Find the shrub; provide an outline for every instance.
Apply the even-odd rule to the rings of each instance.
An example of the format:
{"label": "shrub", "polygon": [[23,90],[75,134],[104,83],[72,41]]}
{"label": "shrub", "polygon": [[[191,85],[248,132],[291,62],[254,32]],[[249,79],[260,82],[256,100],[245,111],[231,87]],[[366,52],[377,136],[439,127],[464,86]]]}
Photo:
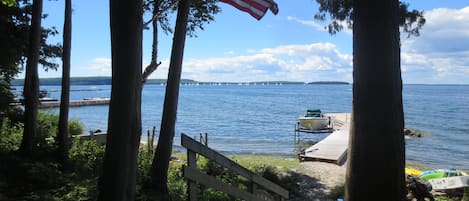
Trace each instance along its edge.
{"label": "shrub", "polygon": [[170,194],[171,200],[187,200],[188,195],[187,194],[187,182],[184,180],[182,166],[183,165],[171,164],[169,168],[168,175],[168,187]]}
{"label": "shrub", "polygon": [[[136,200],[139,201],[155,200],[157,196],[156,197],[155,193],[153,189],[149,188],[150,176],[150,171],[154,155],[153,156],[153,151],[147,149],[147,147],[141,147],[139,152],[138,159],[137,185],[137,193]],[[184,163],[180,161],[171,161],[169,166],[168,173],[168,181],[167,185],[169,190],[170,200],[187,200],[187,182],[183,179],[182,168]]]}
{"label": "shrub", "polygon": [[72,119],[68,121],[68,128],[69,134],[73,136],[74,135],[78,135],[83,134],[84,128],[83,124],[78,120],[80,119]]}
{"label": "shrub", "polygon": [[294,175],[288,174],[282,175],[278,169],[272,166],[266,166],[262,165],[264,166],[259,166],[251,167],[251,169],[258,174],[274,183],[280,186],[286,190],[292,195],[295,195],[299,193],[299,186],[300,178]]}
{"label": "shrub", "polygon": [[22,137],[23,129],[23,128],[22,124],[18,123],[19,124],[12,125],[10,120],[8,118],[4,118],[2,124],[1,126],[0,124],[0,150],[3,151],[13,151],[18,149],[20,145]]}
{"label": "shrub", "polygon": [[[59,116],[55,114],[48,113],[44,113],[40,112],[38,115],[38,132],[35,141],[37,146],[37,150],[47,153],[52,152],[56,149],[56,145],[55,140],[57,136],[58,130],[58,126]],[[77,135],[83,133],[84,127],[78,119],[71,119],[68,123],[68,129],[70,135]]]}
{"label": "shrub", "polygon": [[105,150],[105,146],[98,145],[95,140],[86,140],[80,143],[79,139],[77,137],[73,142],[72,147],[69,154],[71,165],[75,170],[75,172],[84,174],[82,173],[90,174],[93,176],[98,176],[100,172],[102,165]]}
{"label": "shrub", "polygon": [[25,122],[23,121],[24,117],[23,109],[19,107],[11,107],[7,110],[6,115],[6,116],[10,121],[10,126],[13,126]]}
{"label": "shrub", "polygon": [[31,161],[23,164],[27,167],[24,167],[28,175],[30,175],[26,177],[30,180],[29,182],[33,185],[41,188],[45,187],[48,188],[52,188],[57,184],[63,182],[63,175],[59,168],[59,164],[53,162],[35,161]]}
{"label": "shrub", "polygon": [[52,152],[55,148],[54,138],[56,137],[57,133],[58,122],[59,118],[58,115],[46,113],[40,113],[42,112],[38,113],[37,131],[37,135],[35,138],[35,143],[37,147],[36,150],[38,150],[42,152]]}
{"label": "shrub", "polygon": [[[198,163],[201,171],[206,173],[206,174],[214,177],[218,180],[224,183],[230,184],[237,187],[241,189],[246,189],[247,187],[245,180],[240,177],[232,171],[220,165],[213,161],[203,158],[200,160],[199,158]],[[209,188],[198,188],[202,189],[199,196],[199,200],[208,200],[206,201],[212,200],[227,201],[238,200],[226,193],[222,192]]]}
{"label": "shrub", "polygon": [[329,199],[330,198],[334,200],[337,200],[339,198],[343,198],[345,194],[345,184],[341,184],[341,185],[334,186],[331,190],[329,195]]}

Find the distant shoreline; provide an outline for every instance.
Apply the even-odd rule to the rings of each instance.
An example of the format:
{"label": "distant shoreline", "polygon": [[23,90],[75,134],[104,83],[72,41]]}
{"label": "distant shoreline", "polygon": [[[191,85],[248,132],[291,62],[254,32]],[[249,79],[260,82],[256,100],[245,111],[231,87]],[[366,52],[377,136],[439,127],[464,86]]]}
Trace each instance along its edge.
{"label": "distant shoreline", "polygon": [[[287,81],[263,81],[241,82],[203,82],[190,79],[181,79],[181,84],[184,85],[223,85],[280,85],[317,85],[351,85],[352,83],[340,81],[319,81],[309,82]],[[71,77],[71,85],[111,85],[112,79],[111,77],[96,76],[94,77]],[[40,86],[61,86],[61,78],[59,77],[57,78],[40,78]],[[408,86],[416,85],[429,86],[465,86],[469,85],[469,84],[452,84],[448,83],[436,84],[425,84],[411,83],[409,84],[403,83],[403,85]],[[150,84],[166,84],[166,79],[150,79],[145,83]],[[23,86],[24,82],[24,79],[16,79],[11,82],[12,86]]]}
{"label": "distant shoreline", "polygon": [[[305,82],[283,81],[265,81],[243,82],[202,82],[189,79],[181,79],[181,84],[188,84],[211,85],[237,85],[241,84],[258,85],[267,85],[290,84],[322,84],[345,85],[351,85],[347,82],[337,81],[327,81]],[[112,77],[72,77],[70,80],[71,85],[111,85],[112,81]],[[61,78],[40,78],[40,86],[61,86]],[[166,79],[150,79],[145,83],[150,84],[166,84]],[[12,81],[12,86],[22,86],[24,83],[24,79],[16,79]]]}

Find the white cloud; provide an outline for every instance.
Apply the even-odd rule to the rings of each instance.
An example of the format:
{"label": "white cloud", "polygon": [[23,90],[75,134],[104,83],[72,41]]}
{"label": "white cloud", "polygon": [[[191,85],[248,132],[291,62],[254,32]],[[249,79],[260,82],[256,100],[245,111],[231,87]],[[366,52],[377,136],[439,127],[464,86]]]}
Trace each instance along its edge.
{"label": "white cloud", "polygon": [[415,37],[408,39],[402,36],[402,54],[401,54],[404,82],[415,83],[468,83],[469,75],[469,6],[461,9],[455,9],[439,8],[424,12],[426,23],[423,28],[419,37]]}
{"label": "white cloud", "polygon": [[233,82],[252,81],[286,80],[293,81],[306,81],[329,80],[351,81],[351,65],[352,55],[341,53],[334,44],[328,43],[312,43],[314,44],[294,45],[288,45],[249,51],[244,55],[229,57],[223,57],[200,59],[189,59],[184,61],[182,77],[202,81],[229,81]]}
{"label": "white cloud", "polygon": [[320,24],[315,21],[311,20],[302,20],[295,17],[289,16],[287,16],[287,20],[291,21],[295,21],[301,24],[312,27],[319,31],[326,31],[325,26]]}
{"label": "white cloud", "polygon": [[112,63],[112,59],[110,58],[97,58],[93,59],[87,68],[87,69],[89,72],[89,74],[99,76],[111,76],[112,72],[112,68],[111,67]]}
{"label": "white cloud", "polygon": [[236,53],[233,51],[227,51],[223,53],[226,55],[232,55]]}
{"label": "white cloud", "polygon": [[[346,53],[339,49],[334,43],[312,43],[310,44],[293,44],[261,49],[251,49],[244,52],[245,53],[226,51],[223,57],[200,58],[196,59],[185,58],[182,77],[202,81],[230,81],[237,82],[263,80],[283,80],[300,81],[335,80],[352,82],[352,54]],[[469,84],[469,7],[460,9],[435,9],[425,12],[426,23],[421,31],[421,36],[408,39],[403,35],[401,42],[401,58],[404,83],[444,83]],[[111,76],[111,58],[95,58],[88,66],[89,74]],[[169,61],[165,60],[161,66],[153,73],[152,78],[167,78]],[[308,21],[297,19],[293,17],[288,17],[289,20],[308,25]],[[320,30],[324,30],[320,24],[310,24],[310,26]]]}
{"label": "white cloud", "polygon": [[[303,25],[305,25],[313,28],[318,31],[322,31],[326,32],[328,31],[325,27],[327,26],[319,23],[318,24],[318,20],[305,20],[299,19],[295,17],[289,16],[287,16],[287,20],[297,22]],[[352,30],[347,27],[349,27],[346,21],[341,21],[339,22],[343,27],[342,31],[350,35],[352,35],[353,31]]]}

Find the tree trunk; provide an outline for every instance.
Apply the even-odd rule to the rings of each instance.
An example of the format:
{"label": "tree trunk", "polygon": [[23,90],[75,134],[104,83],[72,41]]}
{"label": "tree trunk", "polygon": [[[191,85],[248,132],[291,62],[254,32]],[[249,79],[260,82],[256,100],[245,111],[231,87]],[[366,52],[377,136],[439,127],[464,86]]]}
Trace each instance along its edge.
{"label": "tree trunk", "polygon": [[38,101],[39,86],[38,69],[39,52],[41,36],[41,26],[42,8],[43,0],[34,0],[33,5],[30,34],[29,39],[29,45],[28,58],[26,66],[25,80],[23,92],[25,105],[24,120],[24,126],[23,137],[19,152],[25,156],[32,157],[34,141],[37,134],[37,123]]}
{"label": "tree trunk", "polygon": [[[142,80],[143,84],[145,84],[150,75],[154,72],[161,63],[157,63],[158,49],[158,20],[156,16],[157,16],[159,11],[158,9],[161,2],[157,1],[153,1],[154,7],[152,21],[153,32],[152,53],[151,60],[149,65],[145,68],[142,76],[143,76]],[[142,88],[143,90],[143,85]]]}
{"label": "tree trunk", "polygon": [[104,158],[103,171],[100,179],[98,200],[103,201],[129,201],[135,199],[135,186],[136,180],[137,158],[141,132],[141,97],[142,75],[142,0],[110,0],[110,19],[112,54],[112,77],[111,100],[109,110],[108,130],[106,150]]}
{"label": "tree trunk", "polygon": [[[153,33],[152,53],[151,62],[157,63],[158,49],[158,19],[156,19],[152,21]],[[160,3],[159,1],[155,1],[154,4],[153,16],[157,16],[159,13],[158,14],[159,3]]]}
{"label": "tree trunk", "polygon": [[[405,160],[405,145],[403,132],[404,122],[402,99],[402,83],[400,67],[400,50],[398,4],[397,0],[362,0],[353,2],[354,21],[353,28],[353,49],[354,53],[353,66],[354,71],[353,94],[353,117],[346,178],[346,200],[353,201],[376,200],[387,200],[392,201],[405,200],[405,176],[404,172]],[[380,198],[370,197],[372,195],[380,195]]]}
{"label": "tree trunk", "polygon": [[161,195],[164,200],[168,195],[167,179],[170,156],[171,156],[177,113],[179,90],[185,41],[189,8],[191,1],[189,0],[185,0],[183,1],[179,1],[178,11],[176,23],[170,64],[167,84],[166,88],[162,119],[159,138],[154,157],[151,170],[152,184],[157,192]]}
{"label": "tree trunk", "polygon": [[62,81],[61,92],[60,109],[58,129],[58,161],[62,164],[62,168],[66,167],[66,162],[68,158],[70,140],[68,129],[69,98],[70,88],[70,80],[71,46],[71,0],[65,0],[64,28],[63,29],[63,54],[62,58],[63,62],[62,68]]}

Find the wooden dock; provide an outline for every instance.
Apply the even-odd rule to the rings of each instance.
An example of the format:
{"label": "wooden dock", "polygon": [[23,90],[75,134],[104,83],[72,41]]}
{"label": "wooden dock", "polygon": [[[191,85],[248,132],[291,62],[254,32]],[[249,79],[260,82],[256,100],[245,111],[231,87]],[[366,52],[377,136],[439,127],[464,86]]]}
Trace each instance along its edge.
{"label": "wooden dock", "polygon": [[349,136],[349,131],[351,119],[351,113],[330,113],[324,115],[330,116],[332,121],[334,130],[329,136],[312,146],[303,151],[299,156],[301,161],[322,161],[334,163],[339,165],[343,163],[346,159],[348,146]]}
{"label": "wooden dock", "polygon": [[[71,100],[69,103],[69,107],[92,106],[90,105],[108,105],[110,101],[110,99],[108,98],[88,98],[90,99],[76,100]],[[49,108],[60,107],[60,101],[41,101],[39,105],[38,104],[38,108]]]}

